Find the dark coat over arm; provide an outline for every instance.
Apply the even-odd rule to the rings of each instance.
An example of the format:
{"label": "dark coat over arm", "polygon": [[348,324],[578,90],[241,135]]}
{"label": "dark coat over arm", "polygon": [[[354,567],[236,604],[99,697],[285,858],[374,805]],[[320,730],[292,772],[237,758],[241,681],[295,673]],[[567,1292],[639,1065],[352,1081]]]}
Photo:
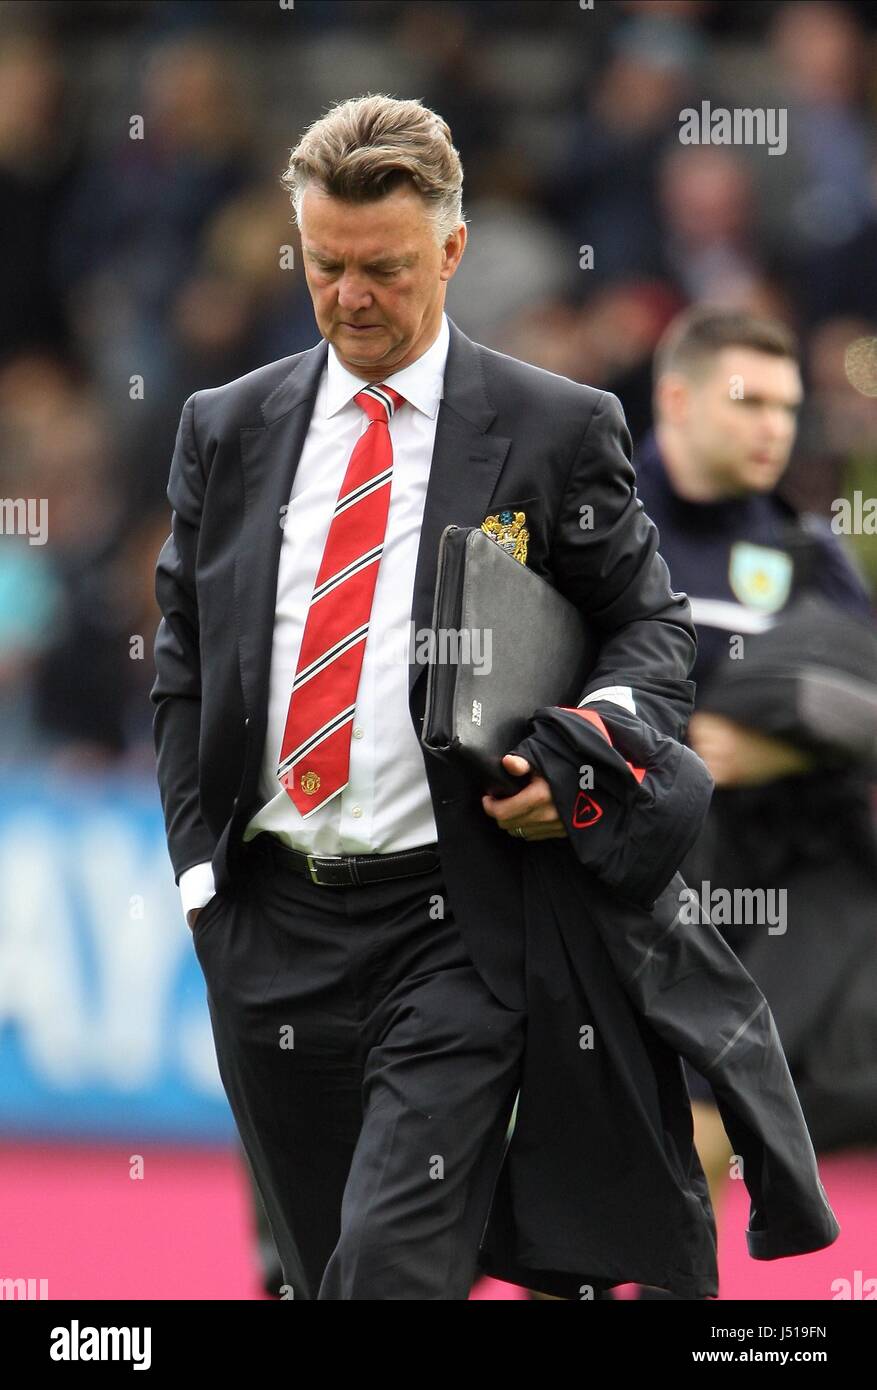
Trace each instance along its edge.
{"label": "dark coat over arm", "polygon": [[[680,1055],[709,1078],[751,1202],[746,1242],[752,1258],[771,1259],[814,1251],[833,1243],[840,1230],[819,1178],[814,1151],[770,1009],[758,988],[673,868],[687,852],[710,800],[711,780],[697,755],[622,711],[601,715],[614,747],[579,712],[552,707],[537,711],[532,732],[515,750],[543,771],[567,830],[574,863],[563,840],[530,844],[525,877],[529,1034],[516,1120],[479,1257],[484,1272],[557,1294],[578,1298],[583,1284],[597,1289],[632,1280],[668,1289],[684,1299],[716,1296],[718,1289],[714,1215],[693,1139],[692,1117]],[[593,796],[600,817],[576,817],[582,765],[594,767]]]}

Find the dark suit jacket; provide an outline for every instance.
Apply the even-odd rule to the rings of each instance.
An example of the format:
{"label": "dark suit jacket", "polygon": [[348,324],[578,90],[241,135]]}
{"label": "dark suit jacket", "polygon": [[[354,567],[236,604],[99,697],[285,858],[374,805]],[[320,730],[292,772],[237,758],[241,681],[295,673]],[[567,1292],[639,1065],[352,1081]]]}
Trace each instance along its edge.
{"label": "dark suit jacket", "polygon": [[[233,893],[241,875],[241,833],[259,806],[258,778],[266,731],[269,669],[281,538],[281,510],[288,501],[329,345],[323,339],[314,348],[258,369],[227,386],[195,392],[183,409],[168,485],[173,531],[158,557],[156,592],[163,615],[155,642],[154,724],[160,786],[174,874],[211,859],[218,888]],[[603,634],[600,659],[580,697],[609,684],[633,686],[640,716],[660,731],[679,736],[691,711],[693,686],[687,678],[696,650],[687,597],[671,590],[667,567],[657,552],[658,534],[635,495],[630,436],[617,398],[475,344],[449,319],[450,339],[412,598],[415,632],[431,624],[438,541],[444,527],[480,525],[488,514],[508,506],[525,512],[529,537],[528,565],[572,600]],[[478,787],[451,766],[425,758],[449,900],[474,963],[488,986],[508,1007],[525,1008],[522,864],[530,846],[500,830],[482,809]],[[410,713],[418,737],[423,719],[426,667],[415,659],[409,666]]]}

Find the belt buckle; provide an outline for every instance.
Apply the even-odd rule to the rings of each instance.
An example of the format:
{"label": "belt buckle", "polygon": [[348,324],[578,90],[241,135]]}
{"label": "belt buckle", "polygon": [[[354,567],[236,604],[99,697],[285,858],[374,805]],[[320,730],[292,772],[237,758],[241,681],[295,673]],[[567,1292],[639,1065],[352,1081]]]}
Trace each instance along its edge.
{"label": "belt buckle", "polygon": [[336,855],[316,855],[311,853],[307,853],[306,857],[309,872],[313,883],[320,886],[339,886],[330,882],[325,882],[319,879],[313,862],[316,858],[325,861],[344,862],[344,856]]}

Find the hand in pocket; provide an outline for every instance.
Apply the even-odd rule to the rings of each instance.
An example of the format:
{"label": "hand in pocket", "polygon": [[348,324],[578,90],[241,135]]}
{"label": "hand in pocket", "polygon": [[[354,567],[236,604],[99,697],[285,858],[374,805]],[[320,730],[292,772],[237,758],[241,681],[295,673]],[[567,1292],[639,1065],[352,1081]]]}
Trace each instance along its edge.
{"label": "hand in pocket", "polygon": [[215,903],[218,895],[215,892],[201,907],[190,909],[186,916],[187,924],[192,932],[193,932],[201,914]]}

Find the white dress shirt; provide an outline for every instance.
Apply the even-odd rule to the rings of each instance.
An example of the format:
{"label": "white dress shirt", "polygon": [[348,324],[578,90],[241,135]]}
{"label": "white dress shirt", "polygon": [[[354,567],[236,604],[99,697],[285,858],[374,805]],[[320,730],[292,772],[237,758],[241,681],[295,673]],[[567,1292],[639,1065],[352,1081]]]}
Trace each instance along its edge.
{"label": "white dress shirt", "polygon": [[[382,379],[405,399],[388,423],[393,450],[393,473],[385,543],[379,567],[356,701],[347,787],[304,820],[276,775],[299,650],[311,597],[336,501],[353,449],[370,422],[353,398],[366,383],[342,365],[330,343],[285,518],[280,557],[269,683],[267,732],[258,782],[263,804],[244,829],[245,842],[265,830],[292,848],[323,855],[385,853],[437,842],[437,830],[419,740],[409,713],[408,666],[414,578],[449,340],[448,318],[443,314],[437,338],[413,364]],[[184,914],[204,905],[216,892],[210,862],[192,866],[181,875],[180,885]],[[580,703],[606,699],[634,711],[630,687],[604,687]]]}
{"label": "white dress shirt", "polygon": [[[370,422],[353,398],[367,384],[343,366],[330,344],[285,518],[280,556],[269,684],[267,730],[259,781],[263,805],[244,829],[244,841],[268,830],[290,847],[321,854],[385,853],[436,842],[437,832],[422,754],[409,710],[408,671],[411,614],[416,562],[449,341],[447,317],[443,314],[437,338],[414,363],[382,379],[405,399],[388,424],[393,450],[393,473],[384,550],[380,561],[359,685],[351,740],[348,786],[304,820],[276,775],[297,660],[311,597],[336,501],[353,449]],[[184,913],[205,904],[215,892],[211,865],[205,862],[186,870],[179,879]]]}

